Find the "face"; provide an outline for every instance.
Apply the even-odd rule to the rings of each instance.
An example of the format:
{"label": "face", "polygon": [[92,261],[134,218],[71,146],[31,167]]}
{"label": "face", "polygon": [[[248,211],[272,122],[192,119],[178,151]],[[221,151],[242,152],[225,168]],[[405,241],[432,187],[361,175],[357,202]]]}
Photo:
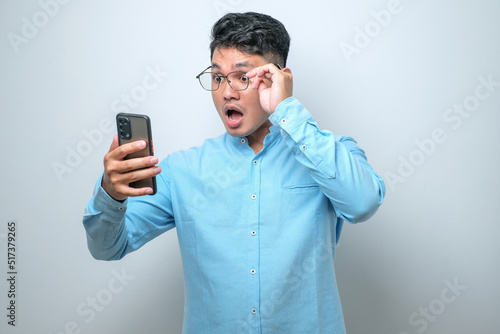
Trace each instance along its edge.
{"label": "face", "polygon": [[[211,92],[214,104],[227,132],[232,136],[241,137],[249,137],[249,141],[259,141],[263,140],[262,135],[266,135],[271,124],[268,119],[269,115],[265,112],[261,106],[258,91],[250,88],[243,91],[235,91],[228,85],[227,80],[224,80],[216,91]],[[262,56],[249,54],[239,51],[235,48],[216,48],[212,57],[212,66],[211,71],[219,74],[226,75],[231,72],[236,71],[247,72],[256,67],[264,65],[268,63]]]}

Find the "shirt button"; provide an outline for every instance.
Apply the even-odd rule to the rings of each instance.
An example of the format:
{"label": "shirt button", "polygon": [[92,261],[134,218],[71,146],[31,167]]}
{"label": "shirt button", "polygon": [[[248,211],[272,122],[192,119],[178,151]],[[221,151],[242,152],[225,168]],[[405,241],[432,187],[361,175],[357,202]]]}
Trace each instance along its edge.
{"label": "shirt button", "polygon": [[287,122],[286,118],[282,118],[284,119],[281,119],[281,123],[284,124]]}
{"label": "shirt button", "polygon": [[250,271],[253,276],[256,272],[255,269],[251,269],[251,271]]}
{"label": "shirt button", "polygon": [[302,150],[306,150],[307,148],[307,146],[305,145],[303,145],[301,146]]}
{"label": "shirt button", "polygon": [[251,198],[255,200],[257,197],[254,193],[251,197]]}
{"label": "shirt button", "polygon": [[245,143],[246,140],[243,138],[241,139],[241,143]]}
{"label": "shirt button", "polygon": [[257,159],[256,161],[255,159],[253,162],[254,165],[257,165],[258,163]]}
{"label": "shirt button", "polygon": [[255,315],[257,312],[258,311],[254,308],[250,311],[253,312],[251,313]]}
{"label": "shirt button", "polygon": [[252,230],[251,233],[252,236],[254,236],[258,233],[254,230]]}

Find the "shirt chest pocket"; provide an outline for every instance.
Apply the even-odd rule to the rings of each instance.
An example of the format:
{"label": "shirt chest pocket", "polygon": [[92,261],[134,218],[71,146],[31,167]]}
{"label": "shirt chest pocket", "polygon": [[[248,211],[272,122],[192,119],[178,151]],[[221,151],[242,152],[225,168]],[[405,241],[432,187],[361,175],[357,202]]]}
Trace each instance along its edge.
{"label": "shirt chest pocket", "polygon": [[324,204],[325,197],[317,183],[300,183],[302,184],[284,185],[281,192],[280,209],[282,220],[290,222],[298,219],[304,222],[312,219],[317,216],[319,210]]}

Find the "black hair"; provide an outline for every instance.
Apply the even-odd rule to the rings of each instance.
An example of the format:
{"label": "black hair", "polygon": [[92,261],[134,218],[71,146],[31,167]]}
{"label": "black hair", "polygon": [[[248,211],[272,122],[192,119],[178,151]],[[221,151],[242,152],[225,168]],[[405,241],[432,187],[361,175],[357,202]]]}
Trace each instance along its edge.
{"label": "black hair", "polygon": [[290,45],[290,37],[283,24],[269,15],[252,12],[246,13],[231,13],[227,14],[221,18],[213,25],[211,38],[212,38],[210,46],[212,58],[216,48],[229,48],[234,47],[240,51],[265,57],[270,62],[278,63],[285,68]]}

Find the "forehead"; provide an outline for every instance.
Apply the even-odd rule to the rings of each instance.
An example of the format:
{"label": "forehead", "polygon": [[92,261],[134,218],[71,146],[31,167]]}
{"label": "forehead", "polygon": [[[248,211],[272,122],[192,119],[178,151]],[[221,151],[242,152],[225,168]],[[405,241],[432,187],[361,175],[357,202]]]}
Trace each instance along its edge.
{"label": "forehead", "polygon": [[245,52],[240,51],[235,48],[215,48],[212,58],[212,68],[222,70],[249,70],[256,67],[266,64],[267,62],[263,57],[259,55],[249,54]]}

